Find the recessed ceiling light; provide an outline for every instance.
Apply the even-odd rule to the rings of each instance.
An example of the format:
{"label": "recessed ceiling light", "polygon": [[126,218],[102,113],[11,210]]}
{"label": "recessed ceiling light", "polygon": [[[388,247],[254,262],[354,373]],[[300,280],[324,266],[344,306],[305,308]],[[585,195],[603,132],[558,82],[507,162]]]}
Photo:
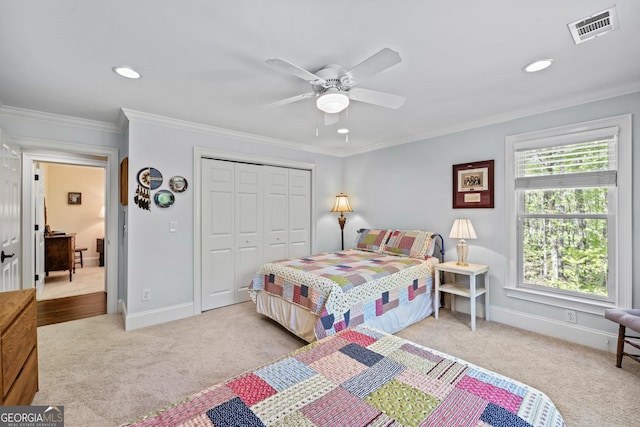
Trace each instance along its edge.
{"label": "recessed ceiling light", "polygon": [[342,134],[347,134],[349,133],[349,129],[345,128],[341,128],[337,130],[337,133]]}
{"label": "recessed ceiling light", "polygon": [[141,78],[141,74],[133,69],[129,67],[121,66],[116,66],[111,69],[115,72],[115,73],[123,77],[131,79],[137,79]]}
{"label": "recessed ceiling light", "polygon": [[527,65],[523,68],[523,71],[530,73],[531,73],[543,70],[547,68],[552,65],[553,61],[553,59],[548,58],[546,59],[537,60]]}

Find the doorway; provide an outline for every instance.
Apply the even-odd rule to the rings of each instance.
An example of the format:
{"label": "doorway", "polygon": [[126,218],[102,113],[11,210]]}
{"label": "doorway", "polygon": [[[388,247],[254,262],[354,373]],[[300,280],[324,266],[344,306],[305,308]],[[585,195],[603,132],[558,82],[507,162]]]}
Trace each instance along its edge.
{"label": "doorway", "polygon": [[[74,144],[57,141],[21,140],[22,150],[22,184],[23,189],[22,218],[22,230],[35,230],[36,223],[36,190],[33,184],[37,162],[99,167],[102,172],[104,179],[101,190],[103,194],[105,213],[103,221],[103,254],[104,264],[102,268],[104,277],[102,282],[106,291],[102,293],[106,300],[107,314],[118,313],[118,249],[120,240],[118,234],[118,193],[119,161],[117,148]],[[38,239],[31,236],[31,232],[27,231],[23,238],[22,255],[25,261],[22,265],[23,288],[36,287],[34,276],[37,280],[35,253],[38,249]],[[83,256],[88,252],[89,246],[98,245],[89,241]],[[41,227],[44,242],[44,218]],[[81,264],[75,264],[77,276]],[[66,192],[79,192],[71,190]],[[99,210],[95,215],[100,215]],[[95,258],[90,262],[95,263]],[[68,298],[79,298],[75,296]]]}
{"label": "doorway", "polygon": [[[34,241],[38,243],[34,255],[38,308],[38,326],[106,314],[106,294],[104,252],[105,220],[105,159],[74,159],[72,163],[61,159],[57,161],[33,161],[33,168],[36,172],[33,188],[35,215],[38,230],[34,230]],[[44,232],[40,231],[40,224],[44,224]]]}
{"label": "doorway", "polygon": [[[38,300],[46,300],[90,293],[105,291],[103,245],[105,233],[105,196],[105,171],[103,166],[42,162],[37,162],[35,166],[39,177],[35,185],[43,187],[43,197],[40,201],[39,191],[35,191],[36,217],[41,209],[44,213],[45,240],[52,245],[45,244],[44,259],[45,276],[43,289],[38,289]],[[57,236],[70,236],[73,246],[72,260],[69,266],[70,270],[66,270],[67,265],[54,266],[53,259],[59,253],[55,253]],[[38,259],[43,251],[38,248],[36,252],[36,265],[40,265]],[[54,271],[52,267],[62,268]]]}
{"label": "doorway", "polygon": [[38,316],[38,326],[83,318],[107,313],[107,263],[109,258],[105,256],[106,225],[108,220],[108,158],[101,156],[84,156],[70,153],[52,155],[25,153],[23,159],[23,169],[31,172],[23,174],[23,187],[26,191],[24,197],[30,201],[23,206],[25,220],[30,219],[34,226],[26,226],[23,230],[32,230],[33,236],[25,235],[25,242],[34,244],[24,262],[34,270]]}

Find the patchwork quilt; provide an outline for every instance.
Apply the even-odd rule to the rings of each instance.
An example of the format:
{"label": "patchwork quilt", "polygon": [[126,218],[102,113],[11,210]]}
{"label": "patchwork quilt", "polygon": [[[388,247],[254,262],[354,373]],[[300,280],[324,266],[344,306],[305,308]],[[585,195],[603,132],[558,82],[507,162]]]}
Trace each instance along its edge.
{"label": "patchwork quilt", "polygon": [[350,426],[511,426],[564,426],[563,418],[548,397],[539,390],[466,362],[395,336],[364,326],[360,326],[336,334],[301,348],[272,363],[216,385],[193,396],[185,402],[136,422],[134,426],[263,426]]}
{"label": "patchwork quilt", "polygon": [[372,318],[380,316],[392,308],[412,302],[417,295],[431,291],[433,267],[438,263],[437,258],[419,259],[349,249],[341,252],[319,254],[303,258],[290,259],[264,264],[258,271],[249,287],[249,293],[255,303],[257,291],[265,291],[305,308],[319,316],[315,329],[315,334],[318,339],[331,335],[341,330],[361,324]]}

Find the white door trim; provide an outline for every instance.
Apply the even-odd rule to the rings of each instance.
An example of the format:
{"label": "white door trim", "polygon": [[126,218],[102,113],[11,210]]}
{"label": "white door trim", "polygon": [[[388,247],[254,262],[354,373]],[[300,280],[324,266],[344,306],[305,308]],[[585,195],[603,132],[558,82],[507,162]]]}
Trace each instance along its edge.
{"label": "white door trim", "polygon": [[[56,162],[74,164],[101,166],[105,167],[105,196],[107,212],[105,216],[105,240],[107,307],[107,313],[113,314],[118,312],[118,251],[119,243],[118,224],[119,188],[118,184],[119,172],[119,161],[117,148],[69,143],[52,140],[48,140],[14,137],[14,141],[23,149],[22,170],[23,195],[22,212],[22,230],[33,230],[34,225],[33,210],[33,193],[31,183],[31,178],[34,174],[33,161]],[[23,288],[33,288],[34,268],[32,262],[24,262],[32,259],[32,255],[35,249],[32,239],[23,239]],[[107,158],[106,162],[73,156],[81,156],[93,155]]]}
{"label": "white door trim", "polygon": [[202,221],[201,212],[202,206],[201,193],[202,187],[201,176],[202,172],[201,163],[201,158],[207,158],[259,164],[309,170],[311,174],[311,251],[315,253],[316,238],[315,233],[315,169],[316,164],[291,160],[228,152],[200,147],[194,147],[193,156],[193,225],[193,269],[194,273],[193,294],[193,303],[194,316],[202,313],[202,302],[201,293],[202,289],[201,250]]}

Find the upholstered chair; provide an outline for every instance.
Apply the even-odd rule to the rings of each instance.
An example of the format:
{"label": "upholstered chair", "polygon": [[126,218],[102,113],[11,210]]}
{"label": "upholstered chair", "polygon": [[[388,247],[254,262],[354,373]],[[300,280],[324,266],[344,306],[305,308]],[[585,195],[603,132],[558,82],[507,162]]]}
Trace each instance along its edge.
{"label": "upholstered chair", "polygon": [[636,335],[636,336],[627,335],[626,329],[628,328],[636,332],[640,335],[640,309],[609,309],[605,311],[605,318],[610,320],[619,324],[616,365],[619,369],[621,366],[623,356],[627,356],[639,362],[640,362],[640,354],[632,354],[625,352],[625,343],[640,350],[640,336]]}

